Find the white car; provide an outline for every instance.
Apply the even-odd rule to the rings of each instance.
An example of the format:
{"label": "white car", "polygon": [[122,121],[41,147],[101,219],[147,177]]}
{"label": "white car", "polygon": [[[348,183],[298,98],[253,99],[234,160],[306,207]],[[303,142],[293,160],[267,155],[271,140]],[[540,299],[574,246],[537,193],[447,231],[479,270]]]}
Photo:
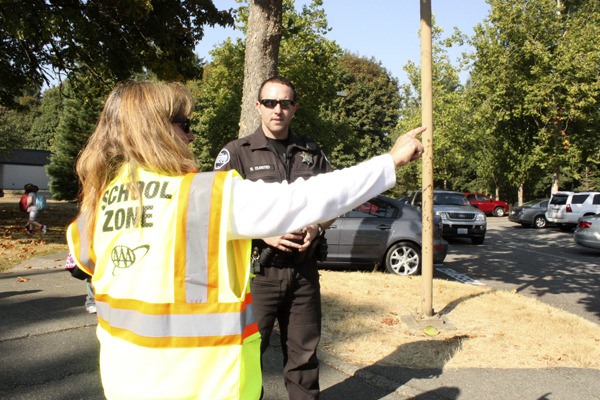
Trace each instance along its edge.
{"label": "white car", "polygon": [[570,230],[576,227],[580,217],[594,215],[600,212],[600,192],[557,192],[552,195],[545,216],[547,221],[551,223],[555,224],[564,230]]}

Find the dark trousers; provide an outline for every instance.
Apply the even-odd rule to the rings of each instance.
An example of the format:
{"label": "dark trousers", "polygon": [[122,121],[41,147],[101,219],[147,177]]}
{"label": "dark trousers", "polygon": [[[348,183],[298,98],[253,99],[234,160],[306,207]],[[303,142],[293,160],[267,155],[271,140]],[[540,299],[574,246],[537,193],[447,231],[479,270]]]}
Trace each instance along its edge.
{"label": "dark trousers", "polygon": [[308,261],[298,266],[290,267],[265,267],[251,282],[253,306],[261,336],[261,357],[268,347],[275,321],[279,323],[280,330],[281,346],[283,354],[283,376],[289,399],[295,400],[310,399],[319,399],[319,362],[317,356],[317,349],[321,333],[321,306],[319,277],[316,261]]}

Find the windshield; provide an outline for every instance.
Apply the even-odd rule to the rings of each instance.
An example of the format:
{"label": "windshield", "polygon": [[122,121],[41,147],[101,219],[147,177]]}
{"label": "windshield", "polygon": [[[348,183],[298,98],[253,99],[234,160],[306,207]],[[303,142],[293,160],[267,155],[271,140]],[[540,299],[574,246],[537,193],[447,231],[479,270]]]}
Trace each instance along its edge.
{"label": "windshield", "polygon": [[438,194],[434,194],[434,200],[433,198],[434,205],[452,205],[465,206],[471,204],[467,200],[464,195],[451,193],[440,193]]}

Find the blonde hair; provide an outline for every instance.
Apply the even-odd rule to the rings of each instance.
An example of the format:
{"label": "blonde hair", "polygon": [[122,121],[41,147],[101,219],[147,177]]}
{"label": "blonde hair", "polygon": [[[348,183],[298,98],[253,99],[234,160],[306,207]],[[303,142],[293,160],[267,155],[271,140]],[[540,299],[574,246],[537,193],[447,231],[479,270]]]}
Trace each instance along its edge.
{"label": "blonde hair", "polygon": [[129,166],[128,187],[140,200],[136,169],[140,168],[168,176],[177,176],[198,170],[193,154],[184,141],[177,135],[171,122],[172,118],[185,118],[190,116],[193,110],[193,97],[187,88],[181,83],[171,83],[142,81],[124,83],[116,87],[107,98],[97,126],[80,155],[76,165],[77,173],[81,183],[81,214],[87,214],[86,231],[91,239],[95,223],[96,209],[102,193],[124,164]]}

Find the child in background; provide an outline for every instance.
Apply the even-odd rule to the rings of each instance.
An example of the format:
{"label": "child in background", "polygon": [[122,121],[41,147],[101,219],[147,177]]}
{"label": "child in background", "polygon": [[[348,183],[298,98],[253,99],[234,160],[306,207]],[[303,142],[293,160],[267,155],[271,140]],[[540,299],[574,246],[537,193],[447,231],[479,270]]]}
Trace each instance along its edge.
{"label": "child in background", "polygon": [[37,186],[29,183],[24,186],[25,192],[28,196],[27,203],[27,211],[29,215],[28,223],[26,225],[27,232],[31,234],[37,229],[41,229],[44,235],[47,231],[47,226],[37,221],[37,217],[39,213],[38,208],[36,204],[36,195],[39,189]]}

